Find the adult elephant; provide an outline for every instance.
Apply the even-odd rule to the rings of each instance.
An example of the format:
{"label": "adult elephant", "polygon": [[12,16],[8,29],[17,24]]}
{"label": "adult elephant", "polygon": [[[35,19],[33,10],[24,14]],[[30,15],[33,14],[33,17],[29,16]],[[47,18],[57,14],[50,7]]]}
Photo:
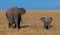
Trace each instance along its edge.
{"label": "adult elephant", "polygon": [[26,12],[24,8],[20,8],[15,7],[8,9],[6,13],[6,16],[9,21],[9,27],[17,28],[16,27],[19,29],[21,27],[20,24],[21,20],[21,16],[25,14]]}

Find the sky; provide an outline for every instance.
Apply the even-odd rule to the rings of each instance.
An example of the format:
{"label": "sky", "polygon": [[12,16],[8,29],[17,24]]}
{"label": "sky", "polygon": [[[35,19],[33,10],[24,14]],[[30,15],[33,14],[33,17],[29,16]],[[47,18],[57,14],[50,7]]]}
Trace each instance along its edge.
{"label": "sky", "polygon": [[21,8],[21,7],[26,9],[27,10],[60,10],[60,0],[0,0],[0,10],[7,10],[12,7],[17,7]]}

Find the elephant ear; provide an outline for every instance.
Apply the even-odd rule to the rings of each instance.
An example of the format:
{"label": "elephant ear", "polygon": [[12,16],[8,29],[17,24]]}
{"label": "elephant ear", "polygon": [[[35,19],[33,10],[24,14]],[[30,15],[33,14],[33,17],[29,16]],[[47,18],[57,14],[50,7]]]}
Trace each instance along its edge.
{"label": "elephant ear", "polygon": [[41,20],[42,21],[44,22],[45,21],[45,17],[42,17]]}
{"label": "elephant ear", "polygon": [[48,17],[52,20],[54,19],[52,17]]}
{"label": "elephant ear", "polygon": [[27,11],[23,8],[19,8],[21,15],[24,15],[26,12]]}

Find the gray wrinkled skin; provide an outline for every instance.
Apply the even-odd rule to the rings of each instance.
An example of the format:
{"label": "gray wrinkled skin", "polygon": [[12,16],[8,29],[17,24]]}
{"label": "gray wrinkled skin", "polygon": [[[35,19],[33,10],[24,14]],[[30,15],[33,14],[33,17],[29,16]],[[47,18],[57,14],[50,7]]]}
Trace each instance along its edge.
{"label": "gray wrinkled skin", "polygon": [[7,9],[6,16],[9,21],[9,27],[13,27],[13,28],[17,27],[19,30],[21,19],[21,15],[24,15],[26,12],[24,8],[20,8],[15,7],[11,8],[8,10]]}
{"label": "gray wrinkled skin", "polygon": [[44,28],[49,29],[51,27],[51,23],[53,19],[51,18],[53,17],[42,17],[41,20],[44,24]]}

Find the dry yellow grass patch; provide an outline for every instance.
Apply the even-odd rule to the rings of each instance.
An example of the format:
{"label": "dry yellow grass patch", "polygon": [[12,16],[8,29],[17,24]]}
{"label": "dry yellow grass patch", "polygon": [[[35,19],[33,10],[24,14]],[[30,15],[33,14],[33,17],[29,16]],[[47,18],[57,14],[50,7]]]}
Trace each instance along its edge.
{"label": "dry yellow grass patch", "polygon": [[[8,27],[8,21],[5,14],[7,12],[3,10],[3,12],[1,9],[0,14],[0,35],[60,35],[60,11],[56,10],[58,11],[54,10],[56,11],[51,10],[49,11],[50,10],[46,11],[47,10],[43,11],[33,10],[28,10],[26,14],[22,16],[23,23],[21,23],[21,26],[24,26],[29,25],[29,27],[22,28],[18,30],[17,29],[9,28]],[[49,17],[49,16],[53,18],[53,20],[51,24],[53,27],[52,27],[48,30],[44,29],[43,24],[43,22],[41,22],[40,18],[44,16]]]}

